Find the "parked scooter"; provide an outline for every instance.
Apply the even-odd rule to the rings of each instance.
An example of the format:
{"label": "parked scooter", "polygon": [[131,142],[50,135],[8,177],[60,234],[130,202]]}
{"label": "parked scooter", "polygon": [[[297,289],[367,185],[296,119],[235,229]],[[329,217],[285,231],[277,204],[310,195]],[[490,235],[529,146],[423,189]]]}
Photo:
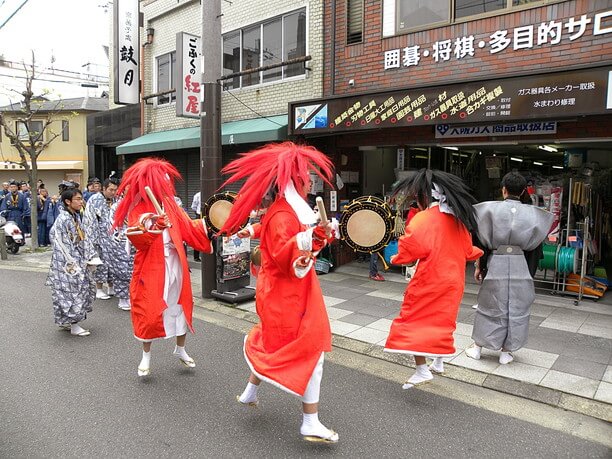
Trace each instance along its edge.
{"label": "parked scooter", "polygon": [[5,217],[5,212],[0,212],[0,228],[4,228],[6,241],[7,251],[12,254],[17,254],[21,246],[25,245],[25,240],[24,236],[22,232],[18,226],[15,221],[7,221]]}

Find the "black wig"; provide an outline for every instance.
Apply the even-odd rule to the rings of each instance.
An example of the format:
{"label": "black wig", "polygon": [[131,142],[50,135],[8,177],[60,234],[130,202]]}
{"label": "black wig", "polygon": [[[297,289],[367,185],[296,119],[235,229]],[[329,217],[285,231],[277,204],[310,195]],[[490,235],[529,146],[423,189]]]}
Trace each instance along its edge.
{"label": "black wig", "polygon": [[420,207],[424,209],[428,208],[431,203],[436,201],[432,196],[433,183],[435,183],[446,197],[446,204],[454,211],[456,221],[462,224],[471,232],[476,230],[477,226],[475,212],[473,205],[478,201],[471,195],[470,190],[462,179],[454,175],[442,171],[426,169],[420,169],[422,170],[410,172],[407,177],[396,184],[394,188],[393,197],[401,193],[414,197]]}

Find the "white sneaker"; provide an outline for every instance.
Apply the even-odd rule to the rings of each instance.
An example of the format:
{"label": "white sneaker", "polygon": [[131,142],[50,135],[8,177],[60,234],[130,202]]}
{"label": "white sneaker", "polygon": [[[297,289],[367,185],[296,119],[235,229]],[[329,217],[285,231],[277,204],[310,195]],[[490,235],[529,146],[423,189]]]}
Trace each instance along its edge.
{"label": "white sneaker", "polygon": [[507,352],[503,351],[500,353],[499,362],[501,364],[507,364],[513,361],[514,360],[513,356],[511,352]]}
{"label": "white sneaker", "polygon": [[130,301],[129,299],[120,298],[118,304],[118,308],[124,311],[129,311],[131,310],[131,306]]}
{"label": "white sneaker", "polygon": [[97,289],[96,294],[96,299],[99,299],[106,300],[110,299],[110,296],[100,289]]}
{"label": "white sneaker", "polygon": [[465,354],[469,357],[476,360],[479,360],[481,356],[481,352],[482,348],[481,347],[476,345],[477,344],[472,344],[472,346],[471,346],[465,350]]}

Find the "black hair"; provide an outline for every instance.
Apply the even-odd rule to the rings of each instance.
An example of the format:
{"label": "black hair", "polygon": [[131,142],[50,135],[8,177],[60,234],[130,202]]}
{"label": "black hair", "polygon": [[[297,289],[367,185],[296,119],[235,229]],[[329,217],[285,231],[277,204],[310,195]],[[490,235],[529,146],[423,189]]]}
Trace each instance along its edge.
{"label": "black hair", "polygon": [[105,190],[110,184],[118,186],[119,184],[117,179],[112,178],[109,178],[105,179],[102,186]]}
{"label": "black hair", "polygon": [[525,191],[527,184],[526,180],[519,172],[513,171],[506,174],[502,179],[500,184],[502,188],[505,187],[508,194],[513,196],[518,197]]}
{"label": "black hair", "polygon": [[66,206],[66,201],[72,201],[73,197],[77,195],[82,195],[81,191],[76,188],[72,187],[64,190],[61,195],[61,201],[64,206]]}
{"label": "black hair", "polygon": [[407,177],[395,185],[393,195],[394,198],[398,193],[403,193],[413,197],[417,201],[421,208],[426,209],[435,199],[431,196],[434,182],[446,197],[446,202],[454,213],[456,221],[461,224],[471,232],[476,230],[477,226],[474,207],[473,206],[477,201],[471,194],[470,190],[462,179],[454,175],[442,171],[426,169],[420,169],[422,170],[410,172]]}

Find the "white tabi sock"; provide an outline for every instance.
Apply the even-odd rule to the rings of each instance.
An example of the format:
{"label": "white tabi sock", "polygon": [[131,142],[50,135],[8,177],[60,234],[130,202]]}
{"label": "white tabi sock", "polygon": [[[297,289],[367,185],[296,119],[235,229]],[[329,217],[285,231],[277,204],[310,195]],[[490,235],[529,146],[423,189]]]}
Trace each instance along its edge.
{"label": "white tabi sock", "polygon": [[429,367],[430,371],[432,371],[438,373],[443,373],[444,371],[444,362],[442,357],[437,357],[433,359],[433,361]]}
{"label": "white tabi sock", "polygon": [[149,370],[150,368],[151,351],[148,352],[143,351],[141,361],[138,367],[139,371],[142,370]]}
{"label": "white tabi sock", "polygon": [[195,367],[195,362],[186,352],[185,347],[183,347],[176,345],[173,354],[179,357],[183,362],[183,363],[191,368]]}
{"label": "white tabi sock", "polygon": [[246,387],[242,394],[240,395],[238,399],[241,403],[246,404],[257,403],[257,392],[259,386],[248,382]]}
{"label": "white tabi sock", "polygon": [[113,296],[115,295],[115,291],[113,287],[114,286],[109,286],[107,292],[108,295]]}
{"label": "white tabi sock", "polygon": [[324,426],[319,420],[318,413],[306,414],[308,413],[303,413],[303,421],[300,430],[302,436],[316,437],[333,442],[337,442],[339,437],[337,433]]}
{"label": "white tabi sock", "polygon": [[70,331],[72,335],[78,335],[83,334],[83,336],[86,336],[86,334],[89,334],[88,330],[83,329],[78,323],[74,323],[70,325]]}
{"label": "white tabi sock", "polygon": [[128,310],[132,307],[131,306],[129,298],[120,298],[118,304],[119,309]]}
{"label": "white tabi sock", "polygon": [[431,381],[433,379],[433,375],[425,363],[421,365],[417,365],[415,373],[414,373],[402,387],[404,389],[409,389],[415,386]]}
{"label": "white tabi sock", "polygon": [[504,365],[509,363],[513,361],[514,360],[513,356],[511,352],[502,351],[499,358],[499,363]]}
{"label": "white tabi sock", "polygon": [[480,359],[482,347],[477,345],[474,342],[474,344],[465,350],[465,354],[469,357],[476,360]]}

